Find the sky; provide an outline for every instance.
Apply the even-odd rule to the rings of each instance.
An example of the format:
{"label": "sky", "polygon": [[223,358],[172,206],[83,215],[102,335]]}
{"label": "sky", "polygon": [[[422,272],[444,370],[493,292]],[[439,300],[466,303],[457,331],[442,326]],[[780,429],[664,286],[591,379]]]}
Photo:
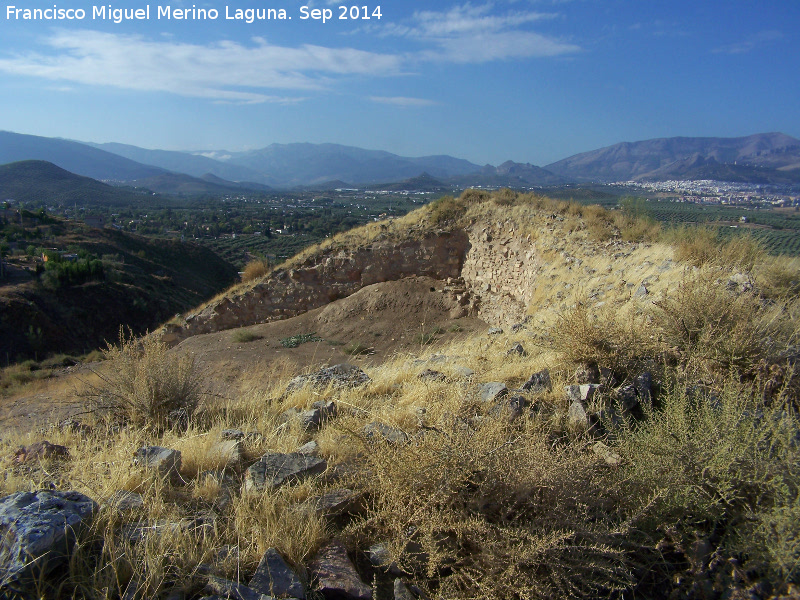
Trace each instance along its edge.
{"label": "sky", "polygon": [[[92,4],[92,0],[5,0],[0,15],[0,130],[94,142],[116,142],[157,149],[203,151],[238,151],[291,142],[335,143],[389,151],[406,156],[447,154],[482,164],[498,164],[508,160],[544,165],[577,153],[621,142],[676,136],[734,137],[777,130],[800,139],[800,0],[670,0],[533,0],[457,1],[385,0],[381,3],[349,4],[326,0],[207,0]],[[282,9],[287,19],[247,19],[246,9]],[[24,9],[54,9],[62,15],[85,18],[25,19]],[[149,6],[149,18],[114,20],[111,9],[144,10]],[[175,9],[189,9],[188,19],[175,19]],[[105,6],[106,19],[94,11]]]}

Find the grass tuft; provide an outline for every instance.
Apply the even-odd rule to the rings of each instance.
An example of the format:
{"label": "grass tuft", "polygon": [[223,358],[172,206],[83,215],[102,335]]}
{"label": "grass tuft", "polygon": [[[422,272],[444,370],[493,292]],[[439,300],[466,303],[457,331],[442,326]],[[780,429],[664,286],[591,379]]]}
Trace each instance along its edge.
{"label": "grass tuft", "polygon": [[104,353],[106,359],[103,368],[95,371],[101,383],[89,385],[83,394],[91,400],[94,408],[109,416],[115,421],[160,430],[168,427],[170,412],[183,409],[189,417],[198,406],[202,393],[201,377],[191,356],[185,354],[169,353],[167,345],[154,335],[137,338],[121,329],[118,346],[109,344]]}

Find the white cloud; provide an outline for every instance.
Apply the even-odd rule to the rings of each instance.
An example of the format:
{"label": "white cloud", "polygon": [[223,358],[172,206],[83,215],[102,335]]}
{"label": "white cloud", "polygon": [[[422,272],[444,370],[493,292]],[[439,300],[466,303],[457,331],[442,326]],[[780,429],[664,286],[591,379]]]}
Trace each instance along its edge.
{"label": "white cloud", "polygon": [[118,35],[93,31],[58,31],[45,42],[58,54],[31,52],[0,59],[0,72],[39,77],[52,80],[146,91],[160,91],[227,102],[294,102],[296,98],[264,94],[263,89],[302,90],[316,90],[328,86],[334,77],[352,75],[385,75],[395,73],[400,65],[400,57],[347,48],[337,49],[308,45],[292,48],[271,45],[262,39],[256,39],[251,47],[227,40],[208,46],[168,41],[152,41],[137,35]]}
{"label": "white cloud", "polygon": [[374,102],[402,107],[417,107],[430,106],[438,104],[437,102],[430,100],[418,98],[398,96],[389,97],[379,96],[371,96],[369,99]]}
{"label": "white cloud", "polygon": [[759,47],[773,42],[782,40],[784,36],[780,31],[770,30],[766,30],[749,36],[744,39],[734,43],[716,48],[712,51],[715,53],[740,54],[749,52]]}
{"label": "white cloud", "polygon": [[411,25],[395,25],[387,28],[385,34],[412,38],[434,45],[433,49],[424,50],[418,55],[425,60],[461,63],[481,63],[512,58],[549,57],[578,52],[580,47],[553,37],[526,29],[529,24],[558,18],[558,14],[529,11],[516,11],[493,15],[494,4],[473,5],[468,3],[452,7],[445,12],[427,11],[414,12]]}
{"label": "white cloud", "polygon": [[[171,36],[126,35],[87,30],[56,30],[42,41],[41,48],[0,56],[0,73],[37,77],[64,85],[84,84],[150,92],[163,92],[230,103],[298,102],[304,99],[298,95],[332,88],[343,78],[365,78],[407,75],[427,62],[466,63],[477,64],[500,60],[558,56],[581,51],[579,46],[531,29],[534,24],[552,20],[559,15],[537,11],[496,9],[493,3],[477,5],[465,3],[440,12],[430,10],[416,11],[405,24],[371,25],[361,34],[402,37],[402,49],[382,53],[348,47],[337,48],[308,44],[291,47],[273,45],[263,38],[255,37],[246,42],[222,41],[206,45],[181,41]],[[426,100],[397,97],[378,101],[422,107]]]}

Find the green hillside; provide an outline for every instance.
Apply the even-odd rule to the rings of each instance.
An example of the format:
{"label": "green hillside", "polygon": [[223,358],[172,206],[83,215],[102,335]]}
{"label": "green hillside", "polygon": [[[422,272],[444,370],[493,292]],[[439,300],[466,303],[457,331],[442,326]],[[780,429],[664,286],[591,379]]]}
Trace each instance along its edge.
{"label": "green hillside", "polygon": [[[41,218],[23,217],[25,240],[16,217],[13,224],[0,224],[0,239],[7,239],[13,228],[15,250],[4,244],[11,256],[6,259],[5,277],[0,279],[0,357],[4,363],[56,353],[84,353],[104,345],[105,340],[116,340],[121,324],[141,333],[168,319],[176,313],[195,305],[231,284],[237,277],[236,269],[211,251],[196,244],[138,236],[111,229],[93,229],[79,223],[65,221],[45,215]],[[42,262],[41,251],[47,252],[50,260]]]}

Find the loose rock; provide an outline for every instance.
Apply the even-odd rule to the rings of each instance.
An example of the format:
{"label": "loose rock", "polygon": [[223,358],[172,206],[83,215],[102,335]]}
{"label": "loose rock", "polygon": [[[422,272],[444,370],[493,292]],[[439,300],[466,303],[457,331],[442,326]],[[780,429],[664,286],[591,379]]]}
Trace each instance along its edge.
{"label": "loose rock", "polygon": [[231,439],[215,443],[208,451],[209,457],[214,461],[220,464],[228,465],[240,462],[242,458],[242,441]]}
{"label": "loose rock", "polygon": [[539,393],[548,391],[552,389],[552,385],[548,368],[533,374],[522,386],[522,390],[531,392],[532,393]]}
{"label": "loose rock", "polygon": [[453,366],[453,372],[460,377],[467,379],[471,378],[475,374],[474,370],[467,367],[461,366]]}
{"label": "loose rock", "polygon": [[268,453],[264,455],[254,464],[247,469],[244,487],[245,491],[263,491],[276,488],[284,484],[324,472],[327,467],[326,460],[294,452],[285,454],[279,453]]}
{"label": "loose rock", "polygon": [[136,465],[141,466],[148,470],[156,471],[160,477],[177,476],[180,470],[182,459],[180,451],[158,446],[146,446],[138,449],[134,455],[133,461]]}
{"label": "loose rock", "polygon": [[401,444],[408,441],[408,435],[403,431],[397,428],[378,422],[371,422],[364,427],[363,431],[366,438],[371,440],[380,439],[390,443]]}
{"label": "loose rock", "polygon": [[311,500],[315,510],[318,515],[328,517],[336,517],[344,515],[352,515],[360,513],[364,510],[363,498],[362,494],[349,489],[339,489],[316,497]]}
{"label": "loose rock", "polygon": [[599,441],[592,446],[592,451],[604,461],[608,466],[618,466],[622,461],[621,456],[615,452],[605,444]]}
{"label": "loose rock", "polygon": [[336,415],[337,409],[335,404],[332,400],[327,402],[319,401],[313,404],[311,410],[300,412],[298,417],[304,430],[309,430],[318,429],[326,421]]}
{"label": "loose rock", "polygon": [[18,492],[0,499],[0,531],[4,532],[0,538],[0,590],[10,590],[17,593],[22,597],[32,597],[33,592],[32,585],[40,578],[46,580],[55,570],[60,570],[67,561],[77,534],[90,520],[97,510],[97,505],[91,498],[74,491],[42,491],[33,492]]}
{"label": "loose rock", "polygon": [[442,382],[446,380],[446,376],[441,372],[430,369],[426,369],[418,374],[418,378],[422,380],[437,381]]}
{"label": "loose rock", "polygon": [[232,581],[211,575],[209,575],[207,584],[205,589],[221,598],[226,598],[230,600],[274,600],[272,597],[262,594],[243,584]]}
{"label": "loose rock", "polygon": [[507,351],[506,356],[513,356],[515,355],[524,357],[528,355],[527,351],[524,348],[521,343],[517,342]]}
{"label": "loose rock", "polygon": [[22,446],[15,452],[14,461],[21,464],[44,459],[65,458],[69,456],[69,450],[64,446],[50,443],[49,441],[44,440],[27,446]]}
{"label": "loose rock", "polygon": [[587,364],[584,364],[575,371],[575,380],[578,385],[586,384],[599,384],[601,375],[599,368],[596,364],[591,363]]}
{"label": "loose rock", "polygon": [[220,436],[221,440],[241,440],[245,438],[245,434],[242,430],[236,429],[226,429],[221,432]]}
{"label": "loose rock", "polygon": [[372,600],[372,588],[362,582],[353,564],[350,560],[344,547],[341,543],[335,541],[323,547],[308,567],[317,581],[316,587],[323,596],[331,599],[356,600]]}
{"label": "loose rock", "polygon": [[296,450],[297,453],[308,456],[315,456],[318,450],[318,445],[315,441],[311,440]]}
{"label": "loose rock", "polygon": [[508,393],[508,389],[504,383],[500,382],[491,382],[480,385],[479,389],[479,396],[482,402],[493,402],[504,396]]}
{"label": "loose rock", "polygon": [[582,433],[588,430],[590,423],[587,413],[582,403],[577,400],[570,405],[567,416],[567,427],[572,433],[577,434]]}
{"label": "loose rock", "polygon": [[574,402],[579,402],[586,403],[590,402],[596,392],[603,387],[598,384],[584,384],[580,385],[573,385],[565,386],[565,391],[568,399]]}
{"label": "loose rock", "polygon": [[138,493],[124,490],[120,490],[111,495],[102,508],[110,508],[121,513],[130,512],[144,507],[144,501],[142,496]]}
{"label": "loose rock", "polygon": [[313,374],[298,376],[291,380],[287,386],[286,393],[290,393],[308,385],[318,389],[327,387],[329,384],[335,388],[356,387],[369,383],[371,379],[363,370],[356,366],[344,363],[327,368],[322,369]]}
{"label": "loose rock", "polygon": [[275,548],[270,548],[264,554],[248,586],[257,592],[277,598],[295,598],[301,600],[305,599],[305,593],[301,581]]}
{"label": "loose rock", "polygon": [[394,581],[394,600],[416,600],[415,596],[411,592],[401,579],[397,578]]}

